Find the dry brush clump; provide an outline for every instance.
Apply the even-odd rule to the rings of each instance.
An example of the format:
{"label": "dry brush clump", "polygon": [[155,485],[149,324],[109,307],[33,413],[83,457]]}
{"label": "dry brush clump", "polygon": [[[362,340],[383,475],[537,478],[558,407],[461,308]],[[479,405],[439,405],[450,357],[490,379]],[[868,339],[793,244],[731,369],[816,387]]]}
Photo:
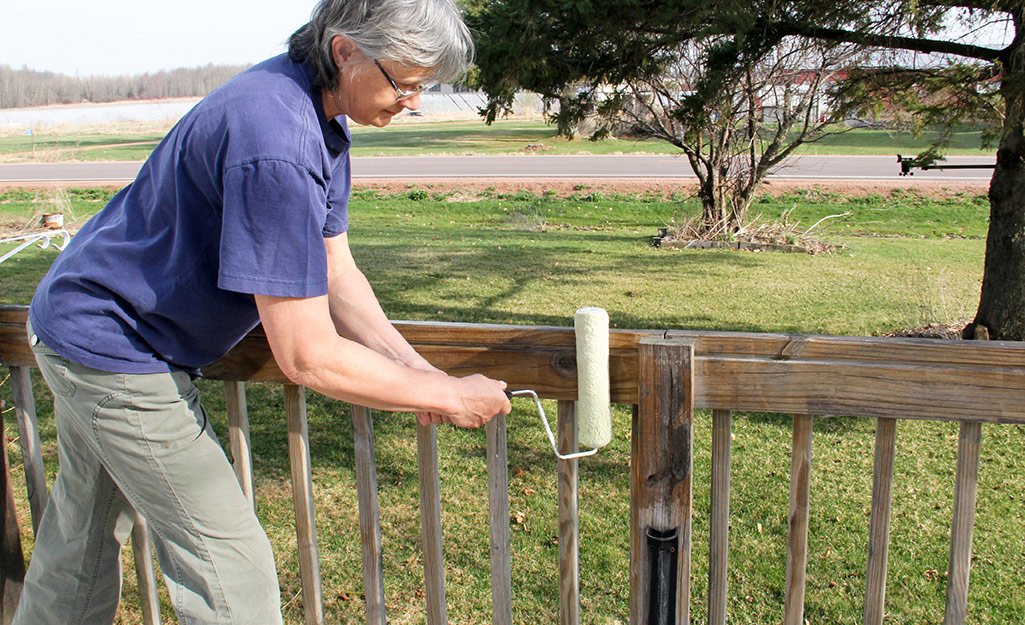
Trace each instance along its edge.
{"label": "dry brush clump", "polygon": [[700,216],[694,216],[671,225],[658,243],[709,243],[713,245],[690,245],[695,248],[721,246],[716,244],[746,243],[750,245],[745,246],[741,245],[739,249],[790,249],[786,250],[811,254],[831,253],[843,248],[842,244],[831,243],[824,241],[816,234],[822,225],[832,219],[850,216],[850,211],[824,217],[810,227],[803,228],[800,221],[790,222],[792,208],[784,212],[778,220],[764,221],[760,215],[742,224],[735,231],[726,220],[715,224],[709,224]]}
{"label": "dry brush clump", "polygon": [[71,196],[65,188],[58,187],[35,191],[31,201],[32,211],[27,217],[21,218],[0,219],[0,236],[9,237],[14,237],[44,230],[42,223],[43,216],[49,214],[59,214],[64,216],[64,230],[75,231],[79,225],[77,217],[72,207]]}

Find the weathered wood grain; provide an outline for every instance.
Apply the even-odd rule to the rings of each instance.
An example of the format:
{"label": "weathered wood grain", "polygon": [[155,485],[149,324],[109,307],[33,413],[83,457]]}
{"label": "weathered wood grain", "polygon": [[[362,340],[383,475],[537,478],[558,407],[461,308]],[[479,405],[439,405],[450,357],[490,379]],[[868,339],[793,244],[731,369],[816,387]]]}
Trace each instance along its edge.
{"label": "weathered wood grain", "polygon": [[289,454],[298,551],[303,599],[305,625],[324,625],[322,589],[318,552],[318,543],[315,519],[315,502],[313,489],[306,406],[304,388],[293,384],[284,386],[284,400],[286,413]]}
{"label": "weathered wood grain", "polygon": [[694,345],[692,340],[652,338],[640,340],[640,377],[648,383],[642,386],[632,431],[631,476],[631,496],[630,623],[636,625],[649,622],[651,584],[647,546],[647,532],[678,532],[677,552],[676,587],[667,590],[675,595],[675,611],[670,622],[690,623],[690,595],[693,445]]}
{"label": "weathered wood grain", "polygon": [[725,625],[727,613],[727,590],[730,505],[731,439],[732,412],[717,409],[713,414],[711,495],[710,508],[709,581],[708,608],[709,612],[708,625]]}
{"label": "weathered wood grain", "polygon": [[142,516],[136,513],[131,540],[131,545],[138,583],[139,598],[143,621],[143,625],[161,625],[160,603],[147,522]]}
{"label": "weathered wood grain", "polygon": [[875,441],[873,485],[871,504],[865,599],[863,617],[863,625],[882,625],[885,613],[886,580],[888,564],[888,550],[890,538],[890,526],[892,494],[896,446],[896,428],[897,420],[880,418],[877,422]]}
{"label": "weathered wood grain", "polygon": [[[578,458],[558,460],[558,484],[557,488],[558,514],[559,577],[560,581],[560,625],[579,625],[580,619],[579,570],[579,541]],[[559,452],[563,455],[578,453],[578,439],[575,403],[569,400],[559,400],[558,405],[558,416],[557,427]]]}
{"label": "weathered wood grain", "polygon": [[790,481],[790,500],[788,518],[788,541],[786,579],[784,606],[784,625],[804,625],[804,606],[808,550],[808,534],[810,515],[810,492],[812,453],[813,417],[805,415],[794,415],[791,470]]}
{"label": "weathered wood grain", "polygon": [[243,492],[256,512],[256,507],[254,487],[254,478],[247,405],[244,382],[235,381],[224,381],[225,405],[228,423],[229,442],[233,460],[233,468]]}
{"label": "weathered wood grain", "polygon": [[383,625],[387,624],[385,596],[382,537],[381,533],[372,410],[363,406],[351,405],[351,412],[354,431],[354,456],[357,487],[359,525],[360,529],[366,617],[367,625]]}
{"label": "weathered wood grain", "polygon": [[435,425],[424,426],[418,424],[417,429],[419,484],[426,606],[427,614],[427,625],[446,625],[447,619],[443,549],[443,540],[437,430]]}
{"label": "weathered wood grain", "polygon": [[510,514],[508,488],[509,481],[508,472],[507,428],[506,415],[498,414],[486,425],[489,511],[490,539],[490,553],[493,612],[492,625],[512,625],[511,555]]}
{"label": "weathered wood grain", "polygon": [[7,440],[2,423],[5,404],[0,400],[0,461],[2,465],[0,469],[0,528],[0,625],[11,625],[24,584],[26,570],[20,535],[7,451]]}
{"label": "weathered wood grain", "polygon": [[981,433],[981,423],[961,423],[958,446],[951,539],[948,572],[944,625],[964,625],[967,620],[967,612],[975,511],[979,472]]}
{"label": "weathered wood grain", "polygon": [[[637,346],[642,338],[656,336],[684,337],[695,340],[695,407],[702,408],[806,414],[1009,423],[1025,423],[1025,344],[1009,342],[967,342],[912,339],[647,330],[613,330],[610,334],[610,389],[613,402],[635,404],[638,396]],[[557,328],[413,322],[395,322],[395,326],[433,364],[455,375],[479,373],[507,381],[511,388],[532,388],[543,398],[576,399],[575,337],[572,328]],[[256,329],[223,359],[204,368],[204,376],[212,379],[287,382],[274,362],[261,328]],[[25,308],[0,306],[0,363],[33,367],[34,359],[24,340]]]}
{"label": "weathered wood grain", "polygon": [[33,533],[37,533],[48,499],[48,489],[46,481],[35,404],[29,367],[15,366],[10,368],[12,388],[15,406],[16,420],[19,432],[19,439],[25,471],[27,492],[29,500]]}

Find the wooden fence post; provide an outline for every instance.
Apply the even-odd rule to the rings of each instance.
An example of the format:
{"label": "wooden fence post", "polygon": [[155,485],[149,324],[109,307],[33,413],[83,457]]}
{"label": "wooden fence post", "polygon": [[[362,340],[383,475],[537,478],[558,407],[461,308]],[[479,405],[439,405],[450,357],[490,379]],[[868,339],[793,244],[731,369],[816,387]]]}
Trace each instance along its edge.
{"label": "wooden fence post", "polygon": [[244,494],[256,512],[253,469],[247,406],[244,383],[235,381],[224,381],[225,404],[228,422],[229,441],[233,459],[233,467]]}
{"label": "wooden fence post", "polygon": [[358,509],[361,543],[365,602],[368,625],[386,625],[386,619],[382,539],[381,535],[372,410],[364,406],[351,405],[351,410],[354,432],[355,471],[357,483]]}
{"label": "wooden fence post", "polygon": [[440,483],[437,434],[437,426],[433,425],[425,426],[417,424],[418,461],[421,519],[427,617],[427,625],[446,625],[447,619],[443,550],[443,534],[442,529]]}
{"label": "wooden fence post", "polygon": [[144,625],[160,625],[161,621],[159,598],[147,522],[143,517],[136,512],[135,517],[135,522],[132,532],[131,545],[136,571],[141,611]]}
{"label": "wooden fence post", "polygon": [[22,451],[33,531],[36,533],[48,500],[48,490],[43,463],[34,398],[29,366],[11,366],[10,370],[20,444]]}
{"label": "wooden fence post", "polygon": [[631,458],[631,513],[630,624],[685,625],[689,623],[692,496],[692,459],[694,392],[694,341],[690,339],[647,337],[639,342],[639,402],[634,415]]}
{"label": "wooden fence post", "polygon": [[506,415],[498,414],[486,425],[489,508],[491,580],[492,581],[493,625],[512,625],[511,592],[510,515],[508,489],[508,467]]}
{"label": "wooden fence post", "polygon": [[[21,543],[7,452],[7,437],[0,418],[0,455],[2,455],[2,484],[0,490],[0,523],[2,527],[0,534],[0,623],[7,625],[11,623],[18,604],[23,586],[26,569]],[[0,401],[0,417],[4,410],[4,402]]]}
{"label": "wooden fence post", "polygon": [[303,600],[305,623],[309,625],[324,625],[323,604],[315,516],[315,504],[312,480],[312,470],[309,443],[306,405],[303,387],[292,384],[285,384],[284,391],[292,487]]}
{"label": "wooden fence post", "polygon": [[977,489],[978,484],[981,436],[981,422],[961,422],[959,437],[950,551],[948,570],[946,603],[944,625],[963,625],[967,619],[967,607]]}
{"label": "wooden fence post", "polygon": [[710,523],[708,624],[713,625],[726,625],[728,554],[730,507],[731,436],[732,412],[728,410],[713,410],[712,471],[711,482]]}
{"label": "wooden fence post", "polygon": [[812,452],[813,418],[807,415],[794,415],[792,443],[792,456],[790,482],[790,499],[788,519],[788,543],[784,614],[784,625],[804,625],[804,605],[806,582],[808,535],[810,512],[810,491]]}
{"label": "wooden fence post", "polygon": [[896,441],[896,419],[878,418],[876,427],[873,484],[870,519],[870,526],[867,565],[865,602],[863,616],[863,625],[882,625],[885,613],[886,578],[888,565],[888,554]]}
{"label": "wooden fence post", "polygon": [[[578,493],[578,459],[558,460],[558,532],[560,579],[560,625],[579,625],[579,516]],[[578,452],[578,437],[575,404],[570,400],[559,400],[558,405],[558,443],[560,452],[564,456]]]}

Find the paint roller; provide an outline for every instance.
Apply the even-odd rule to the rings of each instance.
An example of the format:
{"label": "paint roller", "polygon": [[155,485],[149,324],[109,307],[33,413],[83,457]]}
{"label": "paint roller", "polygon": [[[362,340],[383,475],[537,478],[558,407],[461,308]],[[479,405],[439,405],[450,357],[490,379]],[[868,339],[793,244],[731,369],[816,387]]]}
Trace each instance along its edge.
{"label": "paint roller", "polygon": [[596,307],[585,307],[576,311],[574,319],[578,384],[578,398],[576,402],[578,445],[591,450],[568,454],[560,454],[555,438],[539,398],[533,390],[523,390],[507,392],[509,396],[529,396],[534,399],[548,438],[558,459],[568,460],[592,455],[612,440],[612,421],[610,405],[609,360],[609,315],[604,309]]}

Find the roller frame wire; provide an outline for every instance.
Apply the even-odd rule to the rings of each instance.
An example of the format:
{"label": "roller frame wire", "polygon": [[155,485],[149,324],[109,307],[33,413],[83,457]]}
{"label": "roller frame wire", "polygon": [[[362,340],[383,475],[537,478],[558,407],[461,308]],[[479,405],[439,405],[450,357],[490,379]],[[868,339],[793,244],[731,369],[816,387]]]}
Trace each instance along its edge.
{"label": "roller frame wire", "polygon": [[560,454],[558,448],[555,436],[550,426],[541,402],[535,391],[528,389],[513,391],[506,391],[507,396],[511,397],[518,396],[528,396],[534,399],[546,433],[556,457],[561,460],[570,460],[590,456],[596,454],[600,448],[595,448],[588,451],[565,454]]}

